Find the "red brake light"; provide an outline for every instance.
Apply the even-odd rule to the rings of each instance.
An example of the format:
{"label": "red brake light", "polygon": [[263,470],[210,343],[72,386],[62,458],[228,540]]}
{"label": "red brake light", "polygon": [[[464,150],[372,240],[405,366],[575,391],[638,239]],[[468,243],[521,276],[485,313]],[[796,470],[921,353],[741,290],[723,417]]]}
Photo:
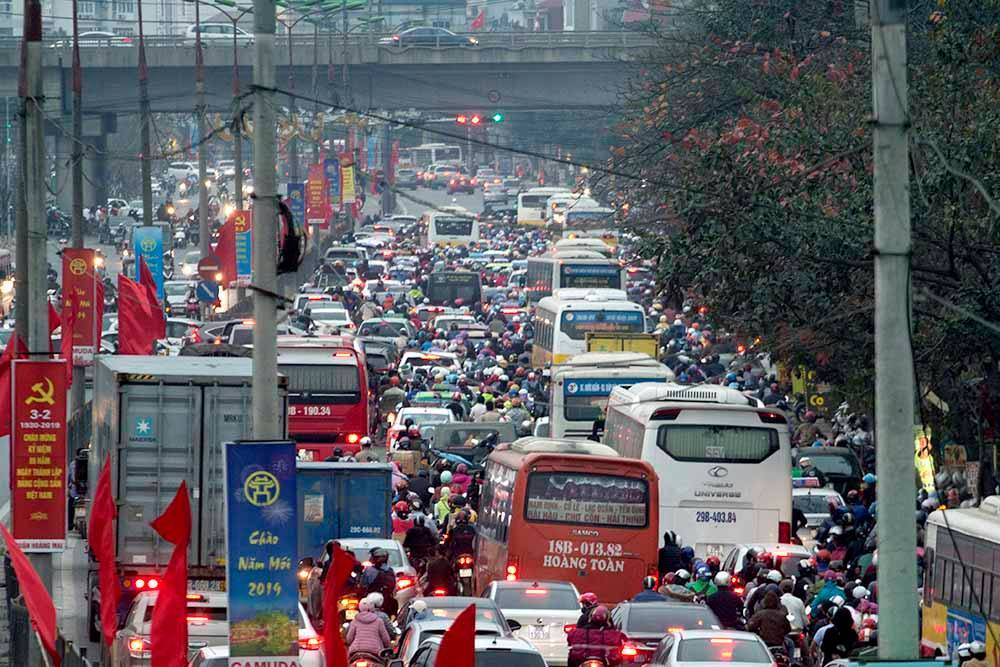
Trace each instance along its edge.
{"label": "red brake light", "polygon": [[622,657],[634,657],[638,655],[638,649],[634,646],[630,644],[627,644],[622,647],[621,652]]}
{"label": "red brake light", "polygon": [[204,595],[194,593],[190,593],[186,595],[186,600],[188,601],[203,602],[207,600]]}
{"label": "red brake light", "polygon": [[138,637],[134,637],[129,640],[128,645],[130,651],[141,651],[143,648],[146,641]]}
{"label": "red brake light", "polygon": [[734,640],[727,638],[713,638],[709,641],[713,644],[732,644]]}
{"label": "red brake light", "polygon": [[355,444],[360,440],[360,436],[358,434],[354,433],[350,433],[347,437],[347,442],[350,444]]}
{"label": "red brake light", "polygon": [[684,629],[681,627],[668,627],[667,629],[668,633],[673,633],[680,632]]}
{"label": "red brake light", "polygon": [[397,35],[393,35],[392,38],[393,41],[400,41],[400,37],[397,33]]}
{"label": "red brake light", "polygon": [[432,590],[432,596],[434,596],[441,597],[446,596],[447,592],[445,589],[441,588],[437,588]]}
{"label": "red brake light", "polygon": [[516,581],[518,577],[518,566],[516,562],[509,562],[506,568],[506,581]]}
{"label": "red brake light", "polygon": [[206,623],[209,621],[209,617],[204,615],[187,615],[187,621],[190,623]]}
{"label": "red brake light", "polygon": [[530,588],[525,591],[526,595],[531,596],[544,596],[548,595],[548,590],[539,588]]}
{"label": "red brake light", "polygon": [[758,412],[759,419],[764,423],[781,424],[787,424],[785,416],[779,413],[773,412]]}
{"label": "red brake light", "polygon": [[397,590],[404,590],[413,587],[414,583],[413,579],[409,577],[404,577],[402,576],[397,578],[396,585]]}
{"label": "red brake light", "polygon": [[147,581],[147,585],[149,589],[154,589],[158,588],[159,582],[155,579],[151,579]]}
{"label": "red brake light", "polygon": [[369,667],[369,662],[366,660],[358,660],[353,663],[353,667]]}
{"label": "red brake light", "polygon": [[299,639],[298,641],[300,649],[307,650],[319,650],[322,646],[323,641],[322,637],[314,636],[309,638]]}
{"label": "red brake light", "polygon": [[575,630],[577,625],[573,624],[568,624],[563,626],[564,633],[568,634]]}

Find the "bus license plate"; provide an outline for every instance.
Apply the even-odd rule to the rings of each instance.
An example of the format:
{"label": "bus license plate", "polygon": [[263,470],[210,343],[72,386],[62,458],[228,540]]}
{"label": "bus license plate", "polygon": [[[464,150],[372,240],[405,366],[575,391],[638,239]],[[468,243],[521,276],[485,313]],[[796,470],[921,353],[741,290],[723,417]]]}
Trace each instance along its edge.
{"label": "bus license plate", "polygon": [[473,573],[471,568],[461,568],[459,571],[459,576],[462,577],[471,577]]}
{"label": "bus license plate", "polygon": [[529,639],[536,640],[549,639],[549,629],[547,625],[531,625],[529,628]]}

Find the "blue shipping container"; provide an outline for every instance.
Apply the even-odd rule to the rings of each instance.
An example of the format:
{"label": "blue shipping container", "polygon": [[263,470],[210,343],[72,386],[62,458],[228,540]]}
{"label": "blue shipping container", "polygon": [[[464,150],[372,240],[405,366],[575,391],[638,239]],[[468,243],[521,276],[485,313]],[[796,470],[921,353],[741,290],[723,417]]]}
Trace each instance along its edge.
{"label": "blue shipping container", "polygon": [[298,539],[298,557],[320,557],[327,541],[331,539],[362,538],[391,538],[391,523],[390,504],[392,496],[392,469],[389,464],[357,463],[297,462],[297,487],[299,524]]}

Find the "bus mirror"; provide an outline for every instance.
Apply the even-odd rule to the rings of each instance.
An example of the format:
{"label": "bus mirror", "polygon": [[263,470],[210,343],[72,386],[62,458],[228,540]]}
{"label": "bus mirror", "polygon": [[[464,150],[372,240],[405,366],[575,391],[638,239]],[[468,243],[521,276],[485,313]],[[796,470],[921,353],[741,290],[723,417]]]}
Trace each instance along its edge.
{"label": "bus mirror", "polygon": [[517,620],[511,619],[507,619],[507,623],[509,628],[512,632],[520,630],[522,626]]}

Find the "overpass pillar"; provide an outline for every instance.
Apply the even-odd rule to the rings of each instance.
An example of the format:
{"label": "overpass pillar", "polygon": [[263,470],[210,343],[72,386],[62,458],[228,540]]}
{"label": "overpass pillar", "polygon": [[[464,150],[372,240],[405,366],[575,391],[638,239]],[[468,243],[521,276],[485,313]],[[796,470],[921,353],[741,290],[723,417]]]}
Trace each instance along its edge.
{"label": "overpass pillar", "polygon": [[[53,137],[54,172],[55,176],[54,181],[50,186],[56,194],[56,201],[58,208],[68,215],[72,212],[72,188],[70,162],[72,151],[72,140],[60,130]],[[62,128],[72,127],[72,118],[61,118]]]}
{"label": "overpass pillar", "polygon": [[105,136],[86,138],[88,145],[83,167],[84,179],[84,207],[98,205],[105,206],[109,195],[107,185],[108,172],[107,163],[107,140]]}

